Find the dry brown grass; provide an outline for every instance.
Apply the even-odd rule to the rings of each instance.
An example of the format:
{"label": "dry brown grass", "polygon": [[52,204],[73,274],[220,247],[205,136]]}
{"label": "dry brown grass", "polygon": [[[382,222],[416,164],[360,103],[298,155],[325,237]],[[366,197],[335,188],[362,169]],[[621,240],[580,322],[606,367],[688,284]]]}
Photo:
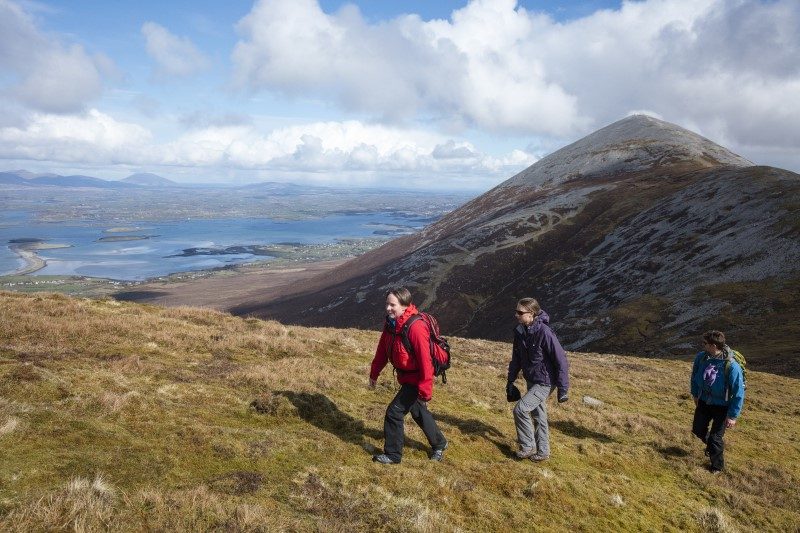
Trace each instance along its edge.
{"label": "dry brown grass", "polygon": [[[444,464],[431,463],[422,431],[409,421],[403,464],[387,468],[370,462],[370,454],[382,447],[382,417],[396,386],[387,368],[374,392],[366,388],[366,375],[378,334],[370,331],[291,327],[191,308],[170,309],[114,302],[0,292],[0,529],[15,531],[63,530],[84,531],[317,531],[321,530],[450,531],[562,530],[792,531],[800,521],[800,464],[798,411],[787,400],[800,392],[798,380],[754,372],[748,377],[748,399],[742,421],[727,437],[728,473],[714,477],[703,469],[702,445],[689,434],[692,406],[686,390],[690,363],[596,354],[571,354],[572,398],[566,405],[550,404],[552,459],[544,465],[514,461],[514,424],[503,391],[510,346],[505,343],[453,338],[455,358],[447,386],[437,386],[431,408],[450,442]],[[582,403],[584,394],[603,401],[599,407]]]}
{"label": "dry brown grass", "polygon": [[118,491],[101,476],[96,476],[93,481],[83,478],[75,478],[69,481],[65,487],[26,505],[14,509],[4,518],[4,529],[11,532],[48,531],[73,531],[78,533],[98,531],[209,531],[215,530],[234,531],[271,531],[288,526],[292,523],[290,519],[274,516],[269,508],[262,505],[239,503],[213,493],[205,486],[184,490],[168,492],[154,489],[143,489],[131,495]]}

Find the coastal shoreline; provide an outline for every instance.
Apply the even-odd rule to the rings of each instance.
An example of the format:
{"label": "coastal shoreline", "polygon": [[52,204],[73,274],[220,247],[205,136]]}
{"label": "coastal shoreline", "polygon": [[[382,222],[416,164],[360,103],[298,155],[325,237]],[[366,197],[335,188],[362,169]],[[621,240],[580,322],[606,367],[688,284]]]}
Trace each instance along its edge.
{"label": "coastal shoreline", "polygon": [[70,247],[69,245],[61,244],[50,244],[39,242],[31,242],[27,243],[13,243],[9,245],[9,249],[25,262],[26,265],[6,275],[17,276],[33,274],[47,266],[47,261],[41,258],[37,252],[40,250],[64,248]]}
{"label": "coastal shoreline", "polygon": [[321,275],[353,258],[355,251],[361,252],[374,247],[376,240],[347,240],[336,244],[312,246],[283,244],[271,245],[277,257],[268,261],[259,261],[198,270],[177,272],[140,281],[131,281],[69,274],[57,277],[33,275],[48,265],[48,261],[37,254],[39,250],[68,247],[64,244],[50,244],[37,239],[26,239],[9,243],[9,249],[25,262],[24,266],[0,277],[4,286],[22,292],[46,290],[93,298],[111,297],[120,300],[167,306],[187,306],[211,308],[226,311],[248,303],[269,301],[290,293],[311,278]]}
{"label": "coastal shoreline", "polygon": [[[61,276],[43,275],[8,274],[0,276],[0,290],[10,290],[16,292],[57,292],[85,298],[105,298],[170,307],[183,306],[201,307],[227,311],[241,304],[270,300],[291,292],[308,279],[324,273],[350,259],[339,259],[330,260],[261,262],[206,270],[183,272],[141,281],[125,281],[102,278],[68,275]],[[33,265],[17,271],[33,270]],[[39,261],[47,262],[36,256]]]}
{"label": "coastal shoreline", "polygon": [[26,275],[34,273],[46,266],[46,261],[39,257],[35,250],[31,250],[28,245],[9,245],[9,249],[25,262],[25,265],[10,273],[9,275]]}

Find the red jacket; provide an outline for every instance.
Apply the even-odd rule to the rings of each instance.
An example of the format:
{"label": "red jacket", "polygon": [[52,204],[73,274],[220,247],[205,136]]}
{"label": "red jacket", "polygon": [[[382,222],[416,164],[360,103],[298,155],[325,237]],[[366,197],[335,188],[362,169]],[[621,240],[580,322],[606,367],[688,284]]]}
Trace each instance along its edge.
{"label": "red jacket", "polygon": [[413,384],[418,386],[418,395],[420,400],[427,401],[431,400],[434,377],[432,361],[430,351],[430,332],[424,320],[418,320],[411,325],[408,334],[414,354],[409,354],[402,343],[401,332],[403,326],[411,316],[418,313],[417,309],[412,303],[397,320],[393,332],[390,328],[388,320],[385,325],[372,362],[370,376],[374,381],[389,361],[397,371],[398,382],[402,384]]}

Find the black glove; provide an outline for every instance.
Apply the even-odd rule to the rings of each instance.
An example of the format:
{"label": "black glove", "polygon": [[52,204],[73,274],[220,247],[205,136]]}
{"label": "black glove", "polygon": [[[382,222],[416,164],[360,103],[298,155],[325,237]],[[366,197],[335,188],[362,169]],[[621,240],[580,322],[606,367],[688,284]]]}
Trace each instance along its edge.
{"label": "black glove", "polygon": [[560,403],[564,403],[568,401],[568,391],[566,390],[559,390],[558,393],[558,402]]}
{"label": "black glove", "polygon": [[515,402],[521,400],[521,393],[519,389],[515,386],[513,382],[508,382],[506,387],[507,401],[510,402]]}

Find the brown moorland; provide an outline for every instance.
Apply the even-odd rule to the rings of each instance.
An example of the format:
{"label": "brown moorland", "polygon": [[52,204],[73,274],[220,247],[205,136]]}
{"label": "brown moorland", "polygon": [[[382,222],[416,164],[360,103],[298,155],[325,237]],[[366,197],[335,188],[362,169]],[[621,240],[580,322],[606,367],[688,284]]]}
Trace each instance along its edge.
{"label": "brown moorland", "polygon": [[[366,373],[379,333],[366,330],[293,327],[194,308],[167,308],[115,301],[0,292],[0,530],[9,531],[357,531],[499,531],[535,529],[545,531],[797,531],[800,523],[800,411],[796,404],[800,380],[752,371],[748,375],[748,397],[740,424],[726,436],[728,471],[716,477],[705,471],[701,444],[688,434],[693,405],[687,391],[691,354],[681,361],[571,352],[572,399],[564,405],[550,404],[552,459],[543,464],[515,460],[511,406],[504,399],[504,377],[510,349],[509,343],[452,338],[455,357],[447,386],[437,385],[431,407],[451,443],[442,464],[429,462],[423,434],[410,422],[403,464],[386,467],[372,463],[369,456],[382,445],[382,415],[395,389],[390,371],[384,371],[376,392],[366,389]],[[604,402],[597,407],[583,402],[586,395]]]}

